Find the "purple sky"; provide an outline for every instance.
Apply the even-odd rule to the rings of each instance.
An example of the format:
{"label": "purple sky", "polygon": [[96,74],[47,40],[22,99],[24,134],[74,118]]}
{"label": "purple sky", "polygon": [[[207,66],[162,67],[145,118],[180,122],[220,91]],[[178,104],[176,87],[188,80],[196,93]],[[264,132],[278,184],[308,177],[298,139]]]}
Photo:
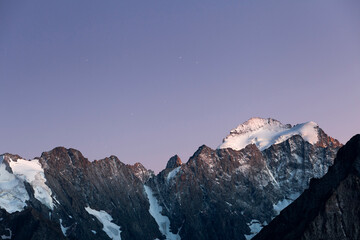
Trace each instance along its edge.
{"label": "purple sky", "polygon": [[344,143],[353,135],[360,132],[360,1],[319,0],[315,1],[191,0],[116,1],[64,0],[58,1],[40,0],[26,1],[0,0],[0,153],[7,152],[16,153],[26,158],[32,158],[57,146],[73,147],[80,150],[89,160],[100,159],[113,154],[125,163],[142,162],[146,167],[157,171],[164,168],[169,157],[177,153],[185,163],[202,143],[215,149],[231,129],[253,116],[272,117],[284,123],[294,124],[313,120],[329,134]]}

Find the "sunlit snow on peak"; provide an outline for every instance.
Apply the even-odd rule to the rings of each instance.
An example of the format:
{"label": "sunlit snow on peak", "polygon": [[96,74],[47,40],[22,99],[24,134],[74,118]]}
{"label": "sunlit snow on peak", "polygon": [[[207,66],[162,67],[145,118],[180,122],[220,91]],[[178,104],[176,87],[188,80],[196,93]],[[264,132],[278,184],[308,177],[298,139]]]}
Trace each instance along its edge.
{"label": "sunlit snow on peak", "polygon": [[280,143],[286,140],[295,135],[299,135],[306,141],[312,144],[318,143],[318,125],[314,122],[308,122],[292,126],[289,124],[285,125],[278,121],[270,118],[266,119],[262,118],[252,118],[244,123],[240,125],[236,128],[230,131],[230,133],[223,141],[219,148],[231,148],[235,150],[240,150],[244,148],[250,144],[255,144],[261,151],[270,147],[271,145]]}

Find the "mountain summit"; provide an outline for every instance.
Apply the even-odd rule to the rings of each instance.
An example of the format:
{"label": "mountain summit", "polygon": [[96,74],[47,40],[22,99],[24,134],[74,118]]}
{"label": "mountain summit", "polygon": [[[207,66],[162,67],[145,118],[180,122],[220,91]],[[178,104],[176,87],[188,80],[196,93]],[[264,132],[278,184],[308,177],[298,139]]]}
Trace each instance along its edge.
{"label": "mountain summit", "polygon": [[255,144],[261,151],[266,149],[274,144],[278,144],[286,140],[295,135],[299,135],[306,141],[312,144],[317,143],[319,139],[318,135],[319,133],[318,129],[319,129],[318,125],[314,122],[308,122],[292,126],[289,124],[283,124],[277,120],[269,118],[251,118],[246,122],[231,130],[229,135],[224,138],[223,143],[219,147],[220,149],[225,148],[231,148],[235,150],[240,150],[244,148],[250,144]]}

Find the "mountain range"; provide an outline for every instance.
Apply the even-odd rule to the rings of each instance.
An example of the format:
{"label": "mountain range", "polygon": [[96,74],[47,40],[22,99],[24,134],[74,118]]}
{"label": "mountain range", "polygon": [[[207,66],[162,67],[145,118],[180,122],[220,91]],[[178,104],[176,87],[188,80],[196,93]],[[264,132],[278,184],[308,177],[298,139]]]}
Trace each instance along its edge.
{"label": "mountain range", "polygon": [[[0,235],[2,239],[175,239],[275,239],[273,234],[283,234],[283,239],[322,239],[308,237],[317,234],[318,225],[325,224],[321,217],[329,217],[323,206],[334,206],[336,195],[333,190],[341,192],[340,186],[355,183],[337,179],[331,187],[323,184],[315,185],[321,180],[310,180],[325,178],[332,172],[341,172],[342,166],[340,162],[356,147],[342,147],[342,143],[327,135],[314,121],[295,125],[285,124],[273,119],[252,118],[230,131],[216,150],[204,145],[200,146],[193,156],[184,164],[177,155],[170,158],[164,170],[156,175],[141,164],[127,165],[114,156],[90,162],[78,150],[59,147],[53,149],[32,160],[26,160],[17,155],[5,153],[0,157]],[[299,208],[305,208],[308,203],[310,207],[323,209],[310,213],[306,220],[307,228],[295,229],[302,224],[294,218],[291,231],[283,228],[290,217],[301,218],[303,213]],[[348,234],[355,228],[344,224],[344,232]],[[318,202],[310,197],[314,194],[321,195]],[[329,168],[334,162],[337,152],[341,149],[333,167]],[[304,238],[289,238],[288,236],[301,236]],[[341,178],[347,179],[348,174],[344,173]],[[302,199],[306,202],[294,206]],[[351,166],[358,166],[357,160]],[[329,196],[334,200],[326,202]]]}

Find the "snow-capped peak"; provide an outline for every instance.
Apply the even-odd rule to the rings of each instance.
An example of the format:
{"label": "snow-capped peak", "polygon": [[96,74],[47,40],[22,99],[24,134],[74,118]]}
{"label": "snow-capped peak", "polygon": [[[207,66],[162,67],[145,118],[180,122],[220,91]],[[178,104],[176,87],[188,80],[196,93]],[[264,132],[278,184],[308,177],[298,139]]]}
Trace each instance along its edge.
{"label": "snow-capped peak", "polygon": [[280,143],[286,140],[295,135],[299,135],[306,141],[312,144],[318,143],[318,125],[314,122],[308,122],[292,126],[289,124],[283,124],[275,119],[267,118],[252,118],[230,131],[230,133],[223,141],[219,148],[231,148],[235,150],[239,150],[244,148],[250,144],[255,144],[261,151],[270,147],[271,145]]}

